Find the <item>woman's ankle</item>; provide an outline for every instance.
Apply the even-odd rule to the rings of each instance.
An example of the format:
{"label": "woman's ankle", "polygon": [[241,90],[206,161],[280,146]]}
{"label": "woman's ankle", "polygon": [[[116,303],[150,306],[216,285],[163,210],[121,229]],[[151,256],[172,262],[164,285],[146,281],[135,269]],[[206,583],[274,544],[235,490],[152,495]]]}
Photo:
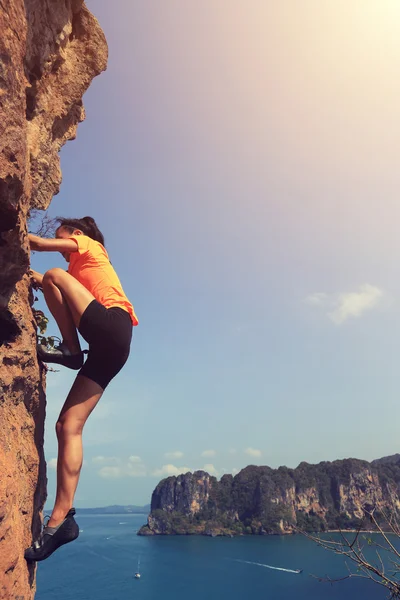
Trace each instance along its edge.
{"label": "woman's ankle", "polygon": [[47,524],[48,526],[53,527],[57,526],[58,525],[65,519],[67,514],[71,507],[67,507],[69,508],[54,508],[51,515],[50,519]]}
{"label": "woman's ankle", "polygon": [[80,347],[79,343],[77,344],[73,342],[63,339],[61,346],[62,349],[66,349],[71,355],[76,355],[81,353],[82,351]]}

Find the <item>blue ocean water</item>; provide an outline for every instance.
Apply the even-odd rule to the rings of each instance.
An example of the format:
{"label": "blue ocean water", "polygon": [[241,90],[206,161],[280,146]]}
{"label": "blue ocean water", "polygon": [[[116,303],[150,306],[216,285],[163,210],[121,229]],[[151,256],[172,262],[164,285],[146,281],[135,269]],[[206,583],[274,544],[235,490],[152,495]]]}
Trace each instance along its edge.
{"label": "blue ocean water", "polygon": [[[231,600],[267,598],[271,600],[359,600],[380,600],[387,597],[385,591],[373,583],[358,579],[353,579],[331,585],[319,582],[310,575],[337,577],[347,574],[343,559],[323,550],[302,536],[285,536],[225,538],[213,538],[198,536],[160,537],[138,537],[136,532],[146,519],[145,515],[78,515],[76,519],[82,531],[76,541],[60,549],[46,561],[38,564],[36,600],[115,600],[123,598],[177,600],[220,600],[225,597]],[[303,569],[302,575],[276,570],[261,565],[267,565],[288,569]],[[140,556],[141,580],[133,579]]]}

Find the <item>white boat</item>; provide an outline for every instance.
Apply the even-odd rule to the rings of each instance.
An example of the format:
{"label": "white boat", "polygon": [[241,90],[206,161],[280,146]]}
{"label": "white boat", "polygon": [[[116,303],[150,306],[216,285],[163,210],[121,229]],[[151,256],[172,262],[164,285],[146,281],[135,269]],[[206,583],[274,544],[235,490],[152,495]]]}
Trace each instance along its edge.
{"label": "white boat", "polygon": [[138,560],[137,572],[134,574],[134,578],[139,579],[140,579],[141,576],[140,571],[140,557]]}

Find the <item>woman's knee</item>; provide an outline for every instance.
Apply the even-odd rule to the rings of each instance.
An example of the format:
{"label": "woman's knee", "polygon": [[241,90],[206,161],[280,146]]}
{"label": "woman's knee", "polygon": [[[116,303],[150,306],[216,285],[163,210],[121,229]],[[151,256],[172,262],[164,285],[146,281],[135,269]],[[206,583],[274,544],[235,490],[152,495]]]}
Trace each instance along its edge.
{"label": "woman's knee", "polygon": [[57,283],[60,277],[61,276],[65,274],[65,272],[62,268],[55,267],[45,272],[45,273],[43,277],[43,284],[50,283]]}
{"label": "woman's knee", "polygon": [[72,419],[62,419],[57,421],[56,426],[56,434],[58,439],[68,436],[75,435],[81,435],[83,429],[84,423],[82,420]]}

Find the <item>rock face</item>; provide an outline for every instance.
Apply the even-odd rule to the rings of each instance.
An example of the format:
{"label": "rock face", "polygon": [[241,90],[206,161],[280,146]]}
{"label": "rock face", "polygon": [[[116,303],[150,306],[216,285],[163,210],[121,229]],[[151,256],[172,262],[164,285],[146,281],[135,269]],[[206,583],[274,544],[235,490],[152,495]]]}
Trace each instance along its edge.
{"label": "rock face", "polygon": [[33,298],[27,274],[29,266],[29,250],[26,236],[28,211],[33,208],[45,209],[59,189],[61,178],[58,151],[65,142],[75,136],[77,125],[85,117],[81,98],[94,76],[106,68],[107,46],[100,26],[81,0],[1,0],[0,6],[0,321],[0,598],[33,599],[35,587],[33,566],[27,566],[22,552],[40,528],[40,514],[46,495],[46,477],[43,450],[43,437],[45,410],[44,373],[36,358],[36,329],[31,308]]}
{"label": "rock face", "polygon": [[219,480],[202,471],[165,479],[158,484],[152,495],[151,510],[147,525],[141,528],[139,535],[178,534],[234,535],[241,534],[281,534],[294,533],[297,527],[307,531],[320,531],[336,529],[349,529],[357,526],[364,515],[363,507],[391,510],[400,508],[399,490],[400,480],[400,455],[372,462],[350,459],[312,465],[302,462],[295,470],[284,467],[275,470],[268,467],[249,466],[235,476],[225,475]]}

